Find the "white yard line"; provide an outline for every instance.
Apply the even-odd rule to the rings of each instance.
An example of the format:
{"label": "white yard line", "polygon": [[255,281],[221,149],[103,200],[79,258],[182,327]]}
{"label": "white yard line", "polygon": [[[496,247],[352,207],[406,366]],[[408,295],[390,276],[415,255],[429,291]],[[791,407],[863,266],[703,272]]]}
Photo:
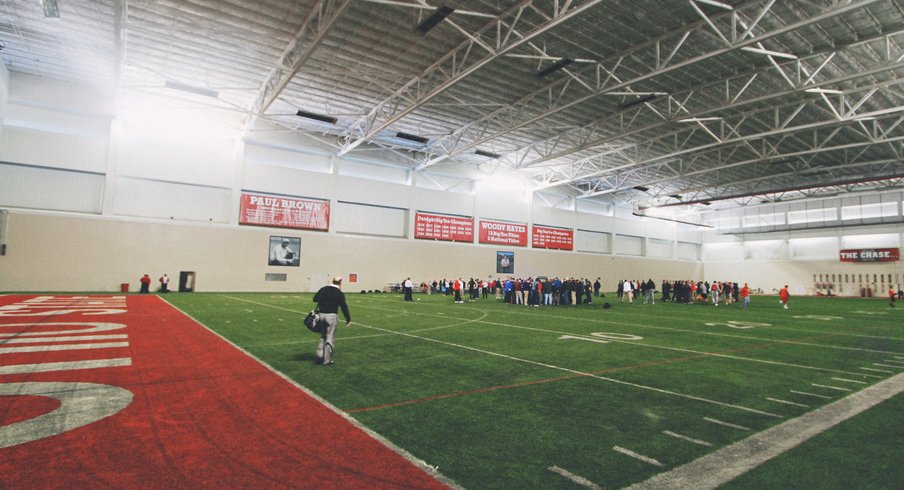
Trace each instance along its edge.
{"label": "white yard line", "polygon": [[840,391],[845,391],[849,392],[852,391],[851,389],[840,387],[825,385],[813,383],[810,384],[813,386],[829,389]]}
{"label": "white yard line", "polygon": [[727,422],[712,418],[708,417],[704,417],[703,419],[708,422],[728,427],[746,431],[751,431],[752,429],[747,427]]}
{"label": "white yard line", "polygon": [[587,479],[557,466],[551,466],[546,469],[552,472],[564,477],[574,483],[583,487],[596,490],[601,488],[600,486]]}
{"label": "white yard line", "polygon": [[672,470],[657,475],[629,488],[636,489],[707,489],[716,488],[846,420],[904,391],[904,372],[836,401],[770,428]]}
{"label": "white yard line", "polygon": [[859,369],[863,370],[867,370],[873,372],[879,372],[893,374],[895,373],[892,371],[877,369],[865,367],[860,367]]}
{"label": "white yard line", "polygon": [[444,345],[503,358],[565,372],[580,376],[592,378],[655,392],[677,396],[683,398],[722,406],[776,418],[785,418],[781,415],[739,405],[728,403],[650,386],[629,382],[550,364],[516,357],[500,353],[431,338],[423,337],[407,333],[394,331],[364,324],[356,323],[356,325],[367,328]]}
{"label": "white yard line", "polygon": [[[354,325],[394,335],[408,337],[489,355],[566,372],[573,374],[656,392],[731,408],[776,418],[784,418],[782,415],[747,407],[668,390],[606,377],[536,361],[514,357],[499,353],[416,335],[404,332],[400,332],[355,322]],[[566,333],[523,327],[532,330],[537,330],[561,334]],[[484,323],[495,324],[490,322],[475,320]],[[505,325],[511,327],[520,328],[513,325]],[[231,299],[242,300],[240,297]],[[286,310],[286,308],[274,307],[280,309]],[[266,303],[257,303],[266,306]]]}
{"label": "white yard line", "polygon": [[665,465],[655,459],[639,454],[635,452],[615,445],[612,449],[620,453],[631,457],[652,465],[661,467]]}
{"label": "white yard line", "polygon": [[871,363],[875,366],[881,367],[892,368],[900,369],[903,367],[901,366],[897,366],[889,365],[878,363]]}
{"label": "white yard line", "polygon": [[825,395],[817,394],[806,392],[794,390],[789,390],[790,392],[798,394],[803,395],[820,398],[825,399],[832,399],[833,397]]}
{"label": "white yard line", "polygon": [[858,380],[853,380],[844,378],[832,377],[831,379],[833,380],[847,382],[861,384],[868,384],[868,383]]}
{"label": "white yard line", "polygon": [[698,439],[692,438],[688,436],[673,432],[665,429],[662,433],[669,436],[695,444],[703,446],[711,446],[714,444]]}
{"label": "white yard line", "polygon": [[766,397],[766,400],[772,401],[778,403],[795,406],[807,408],[809,408],[809,405],[789,401],[781,399],[772,398],[770,397]]}

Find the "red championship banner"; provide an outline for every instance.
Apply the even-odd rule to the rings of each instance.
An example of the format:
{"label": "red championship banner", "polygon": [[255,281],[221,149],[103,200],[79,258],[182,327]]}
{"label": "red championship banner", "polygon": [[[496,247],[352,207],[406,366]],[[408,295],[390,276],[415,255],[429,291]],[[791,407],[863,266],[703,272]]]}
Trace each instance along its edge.
{"label": "red championship banner", "polygon": [[527,225],[519,223],[479,220],[479,243],[520,246],[527,246]]}
{"label": "red championship banner", "polygon": [[554,228],[534,225],[532,228],[532,248],[539,248],[565,250],[573,250],[574,238],[574,231],[570,229]]}
{"label": "red championship banner", "polygon": [[416,212],[414,237],[417,239],[423,239],[460,242],[473,242],[474,232],[474,218],[446,215],[442,215]]}
{"label": "red championship banner", "polygon": [[879,248],[877,249],[848,249],[840,251],[840,261],[845,262],[877,262],[896,261],[900,260],[900,256],[899,249],[895,248]]}
{"label": "red championship banner", "polygon": [[329,201],[242,193],[239,220],[239,224],[327,231],[329,227],[330,205]]}

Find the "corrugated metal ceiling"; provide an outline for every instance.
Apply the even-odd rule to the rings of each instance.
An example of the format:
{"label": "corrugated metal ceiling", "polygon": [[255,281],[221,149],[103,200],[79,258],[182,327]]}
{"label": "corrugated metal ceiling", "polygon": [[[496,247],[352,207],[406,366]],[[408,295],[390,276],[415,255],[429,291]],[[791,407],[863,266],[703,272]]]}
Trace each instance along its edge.
{"label": "corrugated metal ceiling", "polygon": [[[756,0],[752,1],[486,0],[435,1],[415,0],[259,0],[58,0],[59,18],[47,17],[39,0],[8,0],[0,5],[0,54],[9,71],[118,89],[167,93],[187,89],[207,93],[210,104],[239,112],[251,135],[275,126],[326,137],[340,156],[375,147],[401,152],[418,171],[473,175],[476,168],[518,171],[538,190],[570,193],[588,199],[623,200],[640,207],[689,202],[717,202],[735,206],[756,199],[795,198],[827,191],[904,187],[904,6],[897,0]],[[443,5],[455,10],[424,35],[416,27]],[[334,124],[297,117],[298,109],[335,118]],[[565,58],[565,67],[542,76],[538,73]],[[424,144],[397,136],[400,132],[427,138]]]}

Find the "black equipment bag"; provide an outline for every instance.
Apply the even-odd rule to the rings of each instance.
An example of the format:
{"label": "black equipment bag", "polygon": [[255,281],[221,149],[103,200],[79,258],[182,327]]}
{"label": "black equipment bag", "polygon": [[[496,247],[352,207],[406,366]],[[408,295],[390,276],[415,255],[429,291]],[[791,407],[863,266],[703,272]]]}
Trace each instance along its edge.
{"label": "black equipment bag", "polygon": [[306,327],[311,331],[318,334],[322,332],[322,322],[321,322],[319,313],[316,309],[310,311],[304,319],[303,322]]}

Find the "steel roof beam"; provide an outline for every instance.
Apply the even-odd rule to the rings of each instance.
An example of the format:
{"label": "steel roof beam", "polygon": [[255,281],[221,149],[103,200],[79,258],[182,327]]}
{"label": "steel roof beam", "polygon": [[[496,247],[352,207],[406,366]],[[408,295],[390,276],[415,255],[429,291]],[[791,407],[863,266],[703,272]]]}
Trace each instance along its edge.
{"label": "steel roof beam", "polygon": [[[424,168],[493,140],[513,131],[538,122],[565,109],[575,106],[607,93],[629,89],[632,85],[723,54],[762,42],[773,37],[793,31],[866,6],[879,0],[863,0],[841,4],[833,4],[810,18],[786,24],[777,22],[781,26],[753,37],[739,38],[733,21],[728,27],[721,28],[731,32],[724,36],[730,43],[667,65],[661,65],[661,46],[665,41],[677,43],[676,38],[686,38],[688,34],[709,37],[713,19],[728,15],[735,19],[741,9],[752,7],[754,15],[759,15],[764,2],[754,2],[739,6],[733,11],[708,18],[708,22],[701,22],[658,38],[651,43],[645,43],[618,55],[615,60],[608,60],[609,67],[600,62],[588,72],[582,72],[586,84],[574,84],[582,89],[579,95],[564,96],[565,89],[556,89],[566,80],[558,81],[532,93],[513,104],[455,131],[450,137],[467,142],[456,147],[445,145],[452,150],[446,154],[427,161],[418,168]],[[551,102],[548,93],[558,92],[557,102]],[[587,91],[585,86],[591,86],[594,90]],[[461,134],[471,136],[462,139]],[[513,124],[509,121],[519,121]]]}
{"label": "steel roof beam", "polygon": [[[539,141],[517,151],[505,155],[502,160],[520,169],[567,157],[576,153],[603,146],[599,154],[608,152],[608,145],[622,140],[626,137],[665,129],[684,119],[704,118],[714,116],[721,117],[729,112],[748,105],[786,99],[790,96],[827,86],[832,86],[881,73],[904,68],[904,60],[891,58],[880,60],[873,66],[865,67],[856,73],[832,78],[816,79],[817,74],[838,54],[846,51],[855,56],[853,48],[894,36],[904,38],[904,30],[890,34],[882,34],[845,47],[845,51],[836,50],[809,56],[783,65],[801,72],[807,78],[789,90],[779,91],[773,90],[769,84],[774,81],[763,76],[776,68],[770,66],[764,71],[744,74],[698,86],[670,96],[664,101],[650,104],[654,106],[665,106],[667,117],[656,116],[656,122],[636,127],[624,124],[623,114],[612,114],[579,128],[574,128],[543,141]],[[808,62],[819,63],[822,57],[826,57],[812,74],[806,74],[804,66]],[[713,93],[720,94],[721,105],[712,105]],[[759,94],[765,92],[769,95],[745,97],[747,93]],[[646,110],[644,105],[638,111]],[[582,158],[595,158],[595,155]]]}
{"label": "steel roof beam", "polygon": [[[725,153],[732,153],[745,148],[761,157],[767,156],[765,150],[752,148],[751,144],[773,136],[792,135],[810,131],[814,138],[819,136],[818,130],[836,127],[844,127],[850,123],[862,123],[864,118],[880,117],[904,111],[904,106],[900,106],[858,113],[854,111],[844,115],[830,112],[825,119],[794,126],[790,125],[806,105],[822,114],[826,112],[821,98],[813,98],[808,101],[801,101],[785,107],[790,109],[791,114],[777,120],[783,108],[770,107],[759,111],[746,113],[711,123],[719,128],[719,136],[708,130],[708,142],[690,141],[695,133],[699,133],[698,123],[686,130],[651,139],[627,149],[622,154],[632,151],[640,157],[621,162],[613,162],[609,153],[599,163],[597,170],[554,181],[547,179],[536,186],[537,190],[568,183],[573,180],[598,178],[608,174],[626,170],[635,167],[647,166],[663,160],[671,160],[694,153],[696,160],[706,156],[707,151],[715,150]],[[862,91],[890,90],[891,86],[904,84],[904,80],[893,80],[882,84],[875,84],[846,93],[853,94]],[[888,137],[891,130],[899,126],[899,121],[885,131],[881,138],[872,140],[877,142]],[[756,132],[745,131],[745,125],[753,128]],[[764,131],[757,129],[765,126],[770,129]],[[642,153],[654,154],[645,158]],[[807,111],[811,117],[814,111]],[[845,93],[838,96],[845,98]]]}
{"label": "steel roof beam", "polygon": [[285,49],[277,62],[261,85],[249,110],[249,114],[245,123],[245,131],[250,130],[256,121],[280,95],[295,75],[314,52],[322,43],[333,24],[347,8],[351,0],[321,0],[312,7],[310,12],[293,38]]}
{"label": "steel roof beam", "polygon": [[[374,106],[350,128],[350,134],[339,153],[343,155],[376,136],[382,131],[489,63],[566,21],[579,15],[603,0],[582,0],[570,1],[560,6],[558,2],[548,4],[554,9],[548,20],[525,34],[518,34],[516,29],[520,22],[522,12],[533,3],[527,0],[510,9],[474,33],[464,32],[466,39],[413,79],[407,82],[390,96]],[[489,53],[482,58],[472,61],[473,56],[467,56],[476,45]],[[483,40],[488,32],[491,39]]]}

